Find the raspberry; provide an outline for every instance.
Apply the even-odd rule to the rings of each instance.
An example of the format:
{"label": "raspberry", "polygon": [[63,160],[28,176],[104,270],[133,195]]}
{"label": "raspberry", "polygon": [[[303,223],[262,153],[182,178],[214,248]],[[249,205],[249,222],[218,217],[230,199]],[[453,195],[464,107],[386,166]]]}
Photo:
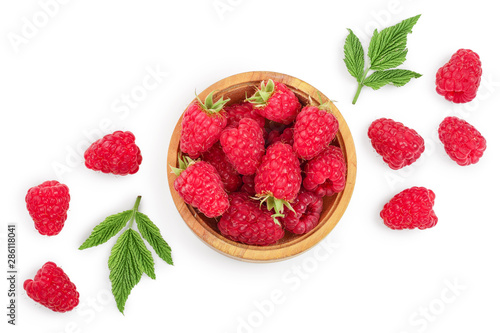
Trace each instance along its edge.
{"label": "raspberry", "polygon": [[221,145],[228,159],[239,173],[243,175],[250,175],[254,174],[261,161],[265,151],[265,144],[263,136],[263,130],[256,121],[250,118],[243,118],[239,123],[237,128],[229,128],[223,131],[220,138]]}
{"label": "raspberry", "polygon": [[480,82],[482,73],[481,62],[478,55],[471,50],[465,49],[459,49],[444,66],[439,69],[436,74],[436,89],[437,93],[445,97],[446,99],[455,103],[464,103],[469,102],[475,98]]}
{"label": "raspberry", "polygon": [[384,161],[388,164],[390,168],[395,170],[400,169],[413,163],[419,158],[425,149],[424,140],[416,131],[405,126],[401,122],[396,122],[391,119],[381,118],[374,121],[370,126],[368,130],[368,136],[371,140],[371,143],[376,152],[382,156]]}
{"label": "raspberry", "polygon": [[281,133],[277,130],[272,130],[269,134],[267,141],[267,145],[269,146],[277,142],[282,142],[290,145],[293,146],[294,140],[293,142],[294,131],[293,127],[289,127],[284,129],[282,133]]}
{"label": "raspberry", "polygon": [[29,189],[25,198],[28,211],[34,222],[36,228],[40,234],[49,236],[56,235],[61,231],[67,218],[67,211],[69,207],[70,198],[69,189],[66,185],[62,184],[57,181],[47,181],[39,185]]}
{"label": "raspberry", "polygon": [[227,127],[237,127],[240,120],[244,118],[250,118],[254,120],[258,123],[261,128],[264,128],[265,124],[265,118],[258,114],[254,108],[252,103],[248,102],[244,102],[242,103],[234,104],[230,106],[225,108],[226,115],[227,119]]}
{"label": "raspberry", "polygon": [[393,197],[384,207],[380,214],[386,226],[392,229],[415,229],[413,228],[425,229],[430,228],[436,225],[438,219],[433,210],[435,196],[434,192],[423,187],[412,187],[401,192]]}
{"label": "raspberry", "polygon": [[275,83],[269,79],[266,85],[263,80],[261,84],[261,89],[256,92],[253,96],[246,100],[254,104],[257,113],[269,120],[284,124],[288,124],[292,123],[299,112],[301,107],[301,105],[296,95],[285,85],[279,82]]}
{"label": "raspberry", "polygon": [[229,198],[230,202],[230,207],[222,216],[218,224],[218,227],[222,235],[234,241],[252,245],[257,245],[264,246],[272,244],[283,238],[284,234],[283,228],[278,224],[274,220],[271,212],[260,208],[258,202],[249,198],[246,193],[239,192],[235,192],[230,194]]}
{"label": "raspberry", "polygon": [[178,176],[174,182],[174,188],[186,203],[196,208],[206,216],[210,218],[220,216],[229,206],[228,196],[224,189],[224,186],[216,169],[209,163],[202,161],[196,162],[188,159],[184,160],[179,159],[179,168],[172,168],[174,172]]}
{"label": "raspberry", "polygon": [[321,107],[311,106],[304,107],[298,115],[294,126],[293,143],[293,148],[299,158],[306,160],[309,160],[318,155],[321,151],[327,147],[334,138],[339,128],[339,123],[333,114],[326,110],[326,106],[321,105]]}
{"label": "raspberry", "polygon": [[317,196],[311,192],[305,191],[301,191],[292,205],[293,211],[289,209],[285,209],[285,216],[281,220],[286,230],[296,234],[303,234],[307,233],[313,229],[318,225],[323,206],[323,201],[321,197]]}
{"label": "raspberry", "polygon": [[279,138],[279,142],[280,141],[291,146],[293,146],[294,140],[294,129],[293,127],[289,127],[284,129]]}
{"label": "raspberry", "polygon": [[229,192],[233,192],[238,190],[242,183],[241,177],[233,166],[227,158],[221,147],[220,143],[216,143],[206,152],[202,153],[202,159],[207,162],[214,166],[218,173],[221,178],[225,190]]}
{"label": "raspberry", "polygon": [[139,170],[139,166],[142,161],[142,157],[140,149],[135,143],[135,136],[130,132],[117,131],[113,133],[106,135],[92,144],[84,153],[85,165],[87,168],[105,173],[111,173],[117,175],[123,175],[134,174]]}
{"label": "raspberry", "polygon": [[339,147],[333,146],[329,146],[317,156],[311,160],[307,162],[304,168],[305,177],[303,181],[304,188],[312,192],[318,197],[329,196],[340,192],[345,188],[346,180],[346,165],[342,151]]}
{"label": "raspberry", "polygon": [[79,294],[75,286],[61,268],[52,262],[47,262],[38,271],[33,280],[29,279],[24,282],[23,287],[30,298],[53,311],[58,312],[66,312],[71,310],[79,304]]}
{"label": "raspberry", "polygon": [[280,141],[281,132],[278,130],[271,130],[268,134],[266,141],[266,147],[276,142]]}
{"label": "raspberry", "polygon": [[486,140],[474,127],[465,121],[455,117],[448,117],[443,120],[438,129],[439,137],[444,146],[446,152],[450,157],[453,160],[462,166],[464,166],[477,163],[484,152],[486,148]]}
{"label": "raspberry", "polygon": [[274,143],[278,142],[281,134],[282,133],[278,130],[270,130],[266,139],[266,147]]}
{"label": "raspberry", "polygon": [[245,175],[247,176],[242,176],[242,180],[243,184],[241,188],[241,191],[246,193],[251,196],[255,196],[256,192],[255,191],[255,183],[254,181],[255,175]]}
{"label": "raspberry", "polygon": [[300,163],[291,146],[281,142],[277,142],[268,148],[256,173],[255,178],[255,187],[256,195],[267,201],[268,209],[274,209],[277,214],[283,213],[283,205],[287,205],[295,199],[300,189],[301,181],[301,174]]}
{"label": "raspberry", "polygon": [[222,110],[224,106],[229,100],[220,99],[215,103],[213,103],[213,92],[206,97],[204,104],[197,96],[197,100],[190,104],[184,113],[181,124],[180,148],[183,153],[187,154],[192,158],[198,158],[201,153],[209,150],[211,146],[217,142],[223,129],[226,128],[227,120]]}

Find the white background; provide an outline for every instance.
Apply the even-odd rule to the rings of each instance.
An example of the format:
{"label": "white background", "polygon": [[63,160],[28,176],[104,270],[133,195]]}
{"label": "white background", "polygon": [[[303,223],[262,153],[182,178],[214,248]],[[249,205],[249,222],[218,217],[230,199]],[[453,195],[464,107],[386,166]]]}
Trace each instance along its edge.
{"label": "white background", "polygon": [[[497,12],[492,1],[300,1],[229,0],[155,1],[70,1],[51,8],[53,14],[45,23],[42,5],[50,1],[3,1],[0,5],[0,92],[2,160],[0,201],[2,214],[1,267],[6,261],[5,245],[6,223],[18,223],[18,326],[9,330],[23,332],[146,332],[156,330],[175,332],[464,332],[499,331],[500,296],[498,195],[500,74]],[[269,70],[289,74],[310,83],[335,101],[350,126],[357,149],[358,173],[354,194],[343,219],[317,250],[283,262],[268,264],[251,264],[230,259],[211,250],[188,229],[172,203],[167,181],[166,153],[174,124],[196,92],[227,76],[251,70]],[[144,277],[129,297],[123,317],[110,298],[107,261],[113,242],[83,251],[76,250],[94,227],[108,215],[131,208],[138,193],[143,196],[140,209],[156,223],[173,249],[174,267],[161,262],[155,254],[157,281]],[[356,106],[350,105],[357,86],[343,64],[343,44],[349,27],[359,36],[366,50],[373,29],[391,25],[421,12],[422,16],[409,37],[407,61],[402,67],[424,74],[403,88],[385,87],[377,91],[364,88]],[[81,152],[100,135],[102,124],[133,132],[145,158],[137,175],[118,177],[93,172],[84,167]],[[399,171],[392,171],[372,149],[366,134],[369,123],[380,117],[389,117],[417,130],[426,140],[426,152],[416,164]],[[394,231],[385,227],[378,215],[384,203],[401,190],[416,185],[435,190],[438,225],[430,230]],[[483,63],[483,78],[477,99],[466,105],[453,105],[435,92],[435,73],[458,48],[471,48],[479,54]],[[49,179],[60,179],[69,186],[71,195],[69,216],[63,231],[56,237],[42,237],[34,228],[23,201],[28,188]],[[81,295],[79,309],[65,314],[53,313],[29,299],[22,288],[23,280],[33,277],[42,264],[50,260],[61,266],[76,285]],[[486,136],[488,147],[479,164],[461,168],[447,157],[437,137],[437,126],[447,114],[465,118]],[[139,89],[150,70],[169,73],[133,107],[125,107],[121,99]],[[2,278],[2,326],[6,327],[6,280]],[[29,34],[28,21],[41,26]],[[13,35],[24,40],[17,46],[12,43]],[[282,296],[271,306],[272,295]],[[216,5],[226,6],[224,12],[215,10]]]}

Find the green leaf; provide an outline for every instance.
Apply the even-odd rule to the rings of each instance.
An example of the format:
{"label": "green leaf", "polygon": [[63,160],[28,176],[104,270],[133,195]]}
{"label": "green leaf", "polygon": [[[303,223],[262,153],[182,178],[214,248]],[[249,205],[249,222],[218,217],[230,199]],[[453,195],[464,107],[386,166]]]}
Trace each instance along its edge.
{"label": "green leaf", "polygon": [[110,273],[109,277],[112,285],[112,291],[119,311],[123,314],[125,304],[132,289],[140,280],[143,272],[136,261],[137,254],[134,254],[132,247],[135,243],[132,229],[127,229],[118,239],[116,243],[113,247],[108,262]]}
{"label": "green leaf", "polygon": [[421,74],[409,70],[397,69],[391,69],[393,70],[377,71],[372,74],[364,81],[364,85],[372,88],[376,90],[387,84],[391,84],[398,87],[402,86],[409,82],[413,78],[417,78],[421,76]]}
{"label": "green leaf", "polygon": [[[154,259],[151,252],[147,247],[140,234],[151,244],[160,257],[168,263],[173,264],[171,256],[171,249],[163,239],[157,227],[151,222],[147,216],[138,211],[141,199],[141,196],[137,196],[133,209],[107,217],[102,223],[95,227],[89,238],[82,244],[81,249],[101,244],[107,241],[126,225],[127,222],[130,221],[128,228],[120,235],[112,249],[108,262],[108,266],[110,270],[109,278],[112,285],[112,291],[119,311],[123,314],[126,301],[135,285],[139,283],[143,273],[147,274],[151,279],[156,279]],[[135,220],[141,233],[131,229]],[[179,162],[180,164],[193,162],[187,157],[185,161]]]}
{"label": "green leaf", "polygon": [[79,248],[81,250],[102,244],[106,242],[111,238],[117,234],[120,230],[124,228],[127,222],[132,218],[133,212],[132,210],[128,210],[121,213],[109,216],[102,222],[94,228],[91,234],[84,242]]}
{"label": "green leaf", "polygon": [[348,29],[349,33],[345,40],[344,49],[344,61],[347,68],[350,74],[357,79],[358,82],[361,82],[363,78],[365,62],[364,59],[364,51],[360,41],[357,36],[353,33],[351,29]]}
{"label": "green leaf", "polygon": [[155,251],[159,257],[169,264],[173,266],[173,261],[171,255],[171,249],[167,242],[162,238],[159,228],[150,220],[148,216],[142,213],[136,212],[136,218],[137,226],[142,236],[145,238]]}
{"label": "green leaf", "polygon": [[376,29],[374,32],[368,50],[368,55],[370,59],[370,70],[383,70],[396,67],[402,64],[406,60],[406,56],[408,51],[406,47],[407,41],[407,35],[412,32],[412,28],[417,22],[421,15],[418,15],[407,19],[393,26],[384,29],[379,33]]}
{"label": "green leaf", "polygon": [[132,231],[131,232],[132,237],[131,238],[131,243],[132,245],[131,250],[133,254],[140,269],[145,273],[152,279],[156,279],[154,267],[154,261],[151,252],[147,248],[139,233],[132,229],[128,229]]}

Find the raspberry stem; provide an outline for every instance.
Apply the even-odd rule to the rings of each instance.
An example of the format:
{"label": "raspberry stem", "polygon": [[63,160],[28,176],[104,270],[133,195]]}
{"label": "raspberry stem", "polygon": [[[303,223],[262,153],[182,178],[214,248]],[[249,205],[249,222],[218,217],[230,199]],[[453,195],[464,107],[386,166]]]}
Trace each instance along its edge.
{"label": "raspberry stem", "polygon": [[265,86],[265,81],[261,81],[261,89],[256,91],[254,95],[248,98],[246,98],[246,101],[250,102],[256,106],[257,107],[264,107],[267,103],[267,102],[274,92],[275,88],[275,85],[273,80],[271,79],[270,78]]}
{"label": "raspberry stem", "polygon": [[179,152],[178,159],[178,163],[179,167],[178,168],[170,166],[172,170],[171,172],[178,176],[192,164],[195,162],[190,158],[187,156],[182,156],[181,152],[180,154]]}
{"label": "raspberry stem", "polygon": [[317,91],[317,93],[320,105],[317,106],[318,109],[326,111],[329,113],[332,113],[330,109],[329,108],[329,100],[328,100],[323,103],[321,95],[319,91]]}
{"label": "raspberry stem", "polygon": [[196,99],[198,100],[200,107],[204,110],[209,114],[217,114],[222,110],[225,105],[231,99],[225,99],[222,97],[216,102],[213,101],[213,94],[217,91],[215,90],[210,93],[206,97],[204,102],[200,99],[198,95],[195,93]]}
{"label": "raspberry stem", "polygon": [[260,205],[262,205],[265,201],[268,211],[273,211],[276,213],[272,215],[273,219],[276,224],[281,226],[280,222],[275,218],[278,217],[284,217],[284,207],[286,206],[287,208],[295,213],[295,211],[289,202],[283,199],[279,199],[273,198],[275,197],[270,194],[263,196],[259,197],[259,196],[252,198],[260,201]]}

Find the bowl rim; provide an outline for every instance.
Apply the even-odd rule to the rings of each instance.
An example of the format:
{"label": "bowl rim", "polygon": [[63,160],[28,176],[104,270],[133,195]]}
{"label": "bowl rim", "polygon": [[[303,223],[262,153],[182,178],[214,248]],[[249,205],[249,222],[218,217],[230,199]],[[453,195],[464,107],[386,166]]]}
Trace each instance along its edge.
{"label": "bowl rim", "polygon": [[265,246],[247,245],[230,240],[215,231],[200,218],[194,208],[184,202],[172,185],[177,177],[170,171],[170,166],[176,166],[179,148],[180,131],[183,112],[179,118],[171,136],[167,159],[167,169],[169,186],[174,203],[179,213],[187,225],[203,242],[216,251],[234,259],[251,262],[273,262],[292,258],[314,247],[330,233],[340,220],[346,209],[353,193],[356,177],[357,163],[354,142],[350,131],[344,118],[333,102],[318,90],[309,84],[292,76],[280,73],[267,71],[253,71],[232,75],[215,82],[198,95],[202,100],[211,92],[216,90],[218,94],[223,94],[225,90],[232,89],[239,85],[247,85],[253,81],[258,83],[263,80],[272,79],[277,82],[281,82],[293,89],[305,92],[310,96],[312,100],[319,104],[314,95],[319,95],[323,101],[329,100],[329,106],[339,123],[339,130],[336,137],[345,157],[347,166],[346,185],[343,191],[338,193],[333,203],[337,207],[327,212],[323,225],[304,235],[300,235],[288,243]]}

